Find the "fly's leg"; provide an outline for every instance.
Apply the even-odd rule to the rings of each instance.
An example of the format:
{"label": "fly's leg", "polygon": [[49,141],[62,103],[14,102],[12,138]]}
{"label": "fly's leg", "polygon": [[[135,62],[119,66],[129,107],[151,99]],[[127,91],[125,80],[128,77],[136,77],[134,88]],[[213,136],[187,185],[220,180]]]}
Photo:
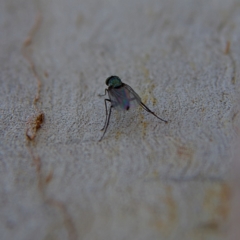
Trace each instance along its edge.
{"label": "fly's leg", "polygon": [[[105,125],[104,124],[105,129],[102,136],[99,141],[101,141],[103,138],[105,134],[108,127],[111,114],[112,106],[112,104],[110,107],[108,116],[106,115],[107,116],[106,120]],[[109,99],[105,99],[105,103],[106,105],[106,101],[110,101],[111,102]]]}
{"label": "fly's leg", "polygon": [[162,121],[166,123],[169,123],[167,121],[159,117],[152,111],[144,104],[141,102],[140,105],[143,109],[150,113]]}
{"label": "fly's leg", "polygon": [[101,96],[99,97],[105,96],[108,91],[108,89],[105,89],[105,93],[103,94],[98,94],[98,96]]}
{"label": "fly's leg", "polygon": [[111,100],[109,99],[105,99],[104,101],[105,103],[105,107],[106,115],[104,127],[100,130],[103,131],[105,127],[106,126],[108,113],[107,106],[106,102],[108,101],[111,102]]}

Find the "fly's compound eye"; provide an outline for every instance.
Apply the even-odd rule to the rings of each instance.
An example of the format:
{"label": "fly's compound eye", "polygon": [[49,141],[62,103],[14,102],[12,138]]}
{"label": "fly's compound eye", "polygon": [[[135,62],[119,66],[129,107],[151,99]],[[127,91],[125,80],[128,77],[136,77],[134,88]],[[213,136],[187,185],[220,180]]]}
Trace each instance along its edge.
{"label": "fly's compound eye", "polygon": [[122,84],[122,83],[121,79],[117,76],[111,76],[105,80],[107,81],[105,82],[108,87],[114,87],[112,88],[116,87],[120,87]]}

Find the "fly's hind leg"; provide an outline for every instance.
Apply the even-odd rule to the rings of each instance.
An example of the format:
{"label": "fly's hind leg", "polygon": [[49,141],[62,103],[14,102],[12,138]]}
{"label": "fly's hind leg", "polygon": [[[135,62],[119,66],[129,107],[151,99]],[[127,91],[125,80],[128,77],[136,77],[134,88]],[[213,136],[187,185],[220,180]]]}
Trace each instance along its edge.
{"label": "fly's hind leg", "polygon": [[140,105],[143,109],[150,113],[162,121],[166,123],[167,123],[169,122],[159,117],[152,111],[144,104],[141,102]]}

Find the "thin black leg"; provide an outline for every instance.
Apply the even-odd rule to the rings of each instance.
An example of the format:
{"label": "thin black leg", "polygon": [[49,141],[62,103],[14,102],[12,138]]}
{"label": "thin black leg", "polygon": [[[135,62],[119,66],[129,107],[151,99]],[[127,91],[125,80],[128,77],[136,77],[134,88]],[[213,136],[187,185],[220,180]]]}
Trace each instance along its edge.
{"label": "thin black leg", "polygon": [[166,122],[164,123],[169,123],[167,121],[159,117],[152,111],[144,104],[141,102],[140,105],[143,109],[152,114],[156,117],[162,121]]}
{"label": "thin black leg", "polygon": [[[101,141],[103,138],[105,134],[108,127],[111,114],[112,105],[111,107],[110,105],[109,115],[108,113],[107,121],[104,126],[105,128],[104,132],[102,136],[99,141]],[[105,104],[106,102],[106,100],[111,101],[108,99],[105,99]]]}
{"label": "thin black leg", "polygon": [[104,127],[101,129],[101,131],[104,130],[104,129],[106,125],[108,113],[106,101],[112,102],[111,101],[110,99],[106,99],[104,100],[105,104],[106,115]]}
{"label": "thin black leg", "polygon": [[101,96],[99,97],[104,96],[105,96],[108,91],[108,89],[105,89],[105,93],[103,94],[98,94],[98,96]]}

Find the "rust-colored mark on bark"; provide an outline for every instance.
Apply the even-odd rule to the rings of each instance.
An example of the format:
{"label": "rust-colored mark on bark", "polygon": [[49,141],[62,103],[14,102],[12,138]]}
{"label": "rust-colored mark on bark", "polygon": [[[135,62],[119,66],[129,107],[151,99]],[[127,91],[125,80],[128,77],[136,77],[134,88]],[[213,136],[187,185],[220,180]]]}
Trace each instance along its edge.
{"label": "rust-colored mark on bark", "polygon": [[177,205],[175,201],[174,197],[172,193],[172,187],[167,185],[165,189],[166,195],[162,200],[162,197],[160,197],[160,201],[164,203],[164,209],[162,210],[162,214],[158,214],[160,213],[154,208],[149,208],[151,211],[152,216],[153,214],[153,218],[150,222],[150,225],[154,226],[157,230],[162,232],[165,236],[165,237],[170,234],[176,223],[178,215],[177,209]]}
{"label": "rust-colored mark on bark", "polygon": [[37,157],[33,157],[33,161],[36,168],[37,173],[40,173],[41,169],[41,161],[39,156],[35,156]]}
{"label": "rust-colored mark on bark", "polygon": [[153,101],[153,105],[154,107],[157,103],[157,100],[154,96],[152,100]]}
{"label": "rust-colored mark on bark", "polygon": [[199,228],[203,230],[212,231],[218,231],[220,226],[219,227],[219,222],[215,221],[216,220],[213,220],[209,221],[200,225]]}
{"label": "rust-colored mark on bark", "polygon": [[77,240],[78,238],[77,230],[76,229],[73,222],[71,217],[67,210],[66,206],[61,202],[57,200],[51,199],[47,199],[46,202],[51,205],[58,208],[61,212],[63,216],[64,221],[64,225],[66,226],[68,233],[69,240]]}
{"label": "rust-colored mark on bark", "polygon": [[34,98],[33,104],[37,113],[38,114],[33,115],[29,120],[28,118],[27,125],[26,135],[28,139],[29,140],[33,140],[36,136],[37,131],[41,126],[43,122],[44,118],[44,113],[38,109],[37,104],[38,101],[40,97],[41,86],[42,84],[40,79],[38,75],[33,61],[31,57],[31,47],[33,40],[34,36],[39,28],[41,21],[41,16],[42,15],[38,14],[35,20],[35,22],[23,44],[22,50],[24,56],[28,62],[33,73],[37,81],[37,91]]}
{"label": "rust-colored mark on bark", "polygon": [[53,199],[49,199],[46,195],[45,189],[47,185],[52,179],[53,175],[53,171],[50,171],[48,175],[44,178],[42,171],[42,165],[41,160],[39,156],[34,154],[32,150],[28,144],[28,149],[30,153],[34,165],[36,169],[38,184],[39,193],[40,193],[44,201],[48,204],[58,208],[61,213],[62,213],[64,221],[64,226],[65,224],[68,234],[69,238],[67,239],[72,240],[77,240],[78,238],[76,229],[70,215],[67,210],[66,206],[63,203]]}
{"label": "rust-colored mark on bark", "polygon": [[115,135],[115,139],[118,140],[120,138],[121,134],[120,130],[119,132],[118,130]]}
{"label": "rust-colored mark on bark", "polygon": [[234,84],[236,83],[236,71],[237,65],[235,60],[232,54],[231,47],[231,43],[232,42],[228,41],[226,43],[225,51],[224,49],[224,54],[229,56],[232,66],[233,70],[231,81],[233,85]]}
{"label": "rust-colored mark on bark", "polygon": [[32,160],[33,158],[33,163],[35,166],[37,175],[38,185],[39,191],[41,195],[42,193],[42,197],[44,194],[44,182],[43,182],[41,167],[42,169],[42,163],[40,157],[38,155],[36,156],[33,155]]}
{"label": "rust-colored mark on bark", "polygon": [[33,61],[31,57],[31,47],[34,36],[39,28],[41,22],[41,18],[42,19],[40,14],[37,15],[37,16],[34,24],[28,35],[23,44],[22,50],[24,56],[28,62],[33,73],[37,81],[37,91],[34,99],[33,102],[35,109],[38,110],[36,103],[39,101],[41,88],[42,84],[40,79],[38,75]]}
{"label": "rust-colored mark on bark", "polygon": [[[47,185],[51,180],[53,176],[52,170],[45,178],[42,169],[42,163],[40,158],[37,154],[33,152],[34,148],[34,140],[36,136],[37,132],[41,126],[44,120],[44,113],[38,109],[37,104],[40,98],[41,87],[42,85],[41,80],[36,70],[36,68],[31,56],[31,51],[32,51],[31,47],[33,40],[34,36],[39,28],[42,19],[39,13],[33,26],[23,44],[22,49],[23,54],[29,64],[32,71],[37,81],[37,90],[33,102],[34,107],[36,112],[33,116],[28,119],[27,123],[26,136],[29,141],[27,141],[27,149],[28,149],[32,159],[32,161],[36,169],[38,184],[39,193],[40,193],[44,201],[50,205],[57,207],[61,212],[63,216],[64,220],[64,224],[68,232],[69,238],[70,240],[74,240],[78,239],[76,230],[73,222],[70,215],[68,213],[66,208],[63,203],[53,199],[49,199],[46,195],[45,189]],[[44,72],[44,76],[47,78],[49,73]]]}
{"label": "rust-colored mark on bark", "polygon": [[31,142],[28,142],[27,147],[28,150],[31,157],[33,166],[34,166],[36,171],[38,184],[39,191],[43,196],[43,187],[44,187],[42,183],[41,170],[42,165],[40,157],[38,155],[34,154],[32,149],[30,145]]}
{"label": "rust-colored mark on bark", "polygon": [[172,224],[176,221],[177,217],[177,209],[175,201],[172,194],[172,187],[168,186],[166,188],[166,193],[167,195],[165,199],[166,204],[168,209],[169,215],[169,223]]}
{"label": "rust-colored mark on bark", "polygon": [[225,184],[222,184],[219,195],[220,195],[220,203],[216,210],[217,210],[217,212],[222,219],[225,220],[228,218],[230,208],[229,203],[230,205],[231,191],[231,190],[228,184],[224,183]]}
{"label": "rust-colored mark on bark", "polygon": [[[151,78],[150,74],[149,69],[148,70],[145,66],[145,64],[141,64],[141,69],[143,73],[145,80],[148,84],[149,85],[148,89],[146,89],[147,94],[144,94],[142,98],[143,100],[143,102],[148,102],[146,101],[149,97],[155,107],[156,103],[157,105],[157,100],[153,95],[152,93],[155,88],[156,87]],[[145,56],[146,60],[148,60],[149,59],[148,55]]]}
{"label": "rust-colored mark on bark", "polygon": [[24,44],[24,47],[29,47],[27,46],[31,45],[33,37],[38,29],[40,25],[41,21],[41,16],[39,12],[35,20],[34,24],[29,33],[27,38],[25,40],[23,44]]}
{"label": "rust-colored mark on bark", "polygon": [[48,72],[46,71],[44,71],[44,74],[45,78],[48,78],[49,76]]}
{"label": "rust-colored mark on bark", "polygon": [[204,231],[210,231],[215,233],[221,230],[222,225],[225,224],[229,217],[230,205],[231,191],[229,185],[225,183],[217,183],[209,189],[206,192],[205,198],[203,203],[203,207],[204,215],[208,215],[208,219],[204,222],[199,225],[198,228],[201,232]]}
{"label": "rust-colored mark on bark", "polygon": [[27,139],[31,141],[35,139],[37,132],[41,127],[44,120],[44,113],[42,112],[38,112],[38,113],[34,115],[27,120],[27,126],[26,133]]}
{"label": "rust-colored mark on bark", "polygon": [[230,46],[231,44],[229,40],[228,42],[227,40],[225,49],[224,54],[228,55],[230,51]]}
{"label": "rust-colored mark on bark", "polygon": [[45,183],[48,184],[50,183],[53,177],[53,171],[51,170],[48,174],[45,179]]}
{"label": "rust-colored mark on bark", "polygon": [[148,123],[144,121],[142,123],[143,129],[142,133],[143,137],[146,137],[146,134]]}
{"label": "rust-colored mark on bark", "polygon": [[67,210],[66,206],[63,203],[53,199],[49,199],[46,195],[46,191],[45,190],[48,183],[52,180],[53,176],[53,171],[50,171],[48,175],[44,178],[42,171],[42,163],[40,158],[38,155],[34,154],[29,144],[33,144],[32,143],[31,141],[27,146],[32,159],[34,165],[36,169],[38,184],[39,193],[41,194],[43,200],[48,204],[54,207],[57,207],[58,209],[62,214],[64,220],[64,224],[68,233],[69,238],[67,239],[72,240],[77,240],[78,238],[76,229],[70,215]]}
{"label": "rust-colored mark on bark", "polygon": [[79,27],[77,28],[81,27],[84,22],[84,16],[80,13],[79,13],[76,20],[76,27]]}
{"label": "rust-colored mark on bark", "polygon": [[201,225],[200,227],[203,228],[210,230],[217,230],[220,228],[221,224],[226,222],[228,218],[230,209],[230,205],[231,191],[229,185],[225,183],[220,183],[222,184],[217,183],[219,184],[213,186],[208,190],[206,192],[205,198],[203,203],[204,211],[205,209],[207,215],[209,215],[209,220],[202,224]]}
{"label": "rust-colored mark on bark", "polygon": [[178,146],[177,149],[177,155],[182,159],[186,159],[191,160],[193,157],[193,151],[192,149],[185,146]]}

